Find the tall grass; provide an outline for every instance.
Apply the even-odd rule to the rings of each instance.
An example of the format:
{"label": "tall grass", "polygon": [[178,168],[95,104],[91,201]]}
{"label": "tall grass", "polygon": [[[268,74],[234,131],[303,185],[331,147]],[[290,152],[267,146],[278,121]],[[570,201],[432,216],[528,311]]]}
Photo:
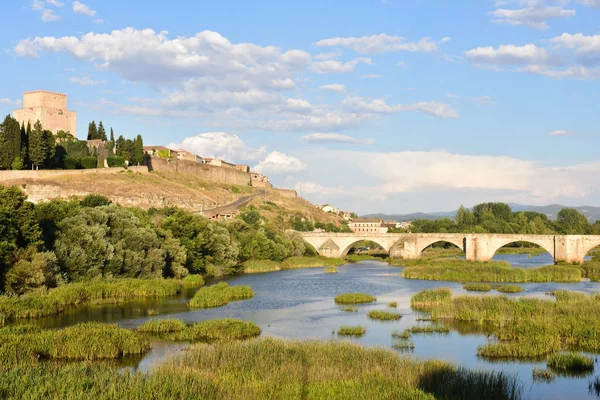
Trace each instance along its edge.
{"label": "tall grass", "polygon": [[381,311],[377,310],[370,310],[367,315],[370,319],[380,320],[384,321],[391,320],[398,320],[402,318],[402,315],[394,312]]}
{"label": "tall grass", "polygon": [[576,372],[590,372],[594,370],[594,361],[592,358],[579,353],[560,353],[551,355],[547,360],[547,367],[555,371]]}
{"label": "tall grass", "polygon": [[183,279],[183,284],[188,287],[191,287],[202,286],[206,283],[202,275],[198,274],[192,274],[187,276]]}
{"label": "tall grass", "polygon": [[448,288],[439,288],[435,289],[429,290],[424,290],[418,293],[411,298],[411,306],[417,309],[426,310],[435,305],[443,303],[451,299],[452,291]]}
{"label": "tall grass", "polygon": [[359,337],[365,334],[366,330],[367,329],[363,326],[342,326],[337,330],[337,334],[341,336],[355,336]]}
{"label": "tall grass", "polygon": [[191,308],[208,308],[219,307],[227,304],[231,301],[252,298],[254,294],[250,286],[230,286],[225,282],[221,282],[217,284],[199,289],[188,303]]}
{"label": "tall grass", "polygon": [[0,322],[20,319],[39,318],[44,316],[58,314],[70,307],[85,304],[96,304],[117,303],[136,298],[170,296],[178,294],[183,290],[183,281],[162,279],[152,280],[126,279],[119,280],[97,281],[69,284],[41,293],[33,293],[18,297],[0,296]]}
{"label": "tall grass", "polygon": [[202,341],[209,342],[231,340],[241,340],[253,338],[258,336],[262,333],[260,327],[251,321],[246,321],[227,318],[228,319],[221,319],[199,322],[176,334],[172,337],[178,340],[193,341]]}
{"label": "tall grass", "polygon": [[492,286],[488,284],[480,283],[470,283],[472,284],[467,284],[463,285],[463,288],[468,291],[470,291],[487,292],[492,290]]}
{"label": "tall grass", "polygon": [[0,390],[3,397],[9,399],[57,398],[104,400],[109,399],[171,398],[184,399],[198,398],[243,400],[250,399],[374,399],[467,399],[521,399],[521,387],[514,377],[502,373],[470,371],[456,368],[444,362],[421,361],[399,356],[391,350],[363,347],[347,342],[291,342],[273,339],[264,339],[255,341],[194,345],[179,356],[164,362],[148,373],[123,372],[112,366],[81,363],[65,365],[42,364],[31,367],[21,366],[0,372]]}
{"label": "tall grass", "polygon": [[328,258],[317,256],[312,257],[291,257],[285,260],[281,264],[281,269],[313,268],[332,266],[337,266],[345,264],[347,262],[342,258]]}
{"label": "tall grass", "polygon": [[334,301],[338,304],[353,304],[370,303],[376,301],[376,297],[365,293],[346,293],[335,296]]}
{"label": "tall grass", "polygon": [[336,266],[328,266],[324,268],[324,273],[329,274],[333,274],[338,273],[338,270]]}
{"label": "tall grass", "polygon": [[188,327],[182,320],[172,319],[155,319],[146,321],[137,327],[137,331],[141,332],[162,333],[179,332],[184,330]]}
{"label": "tall grass", "polygon": [[268,260],[249,260],[243,263],[243,269],[244,273],[260,273],[271,272],[280,270],[280,263],[274,261]]}
{"label": "tall grass", "polygon": [[532,371],[532,378],[534,382],[550,382],[554,381],[555,377],[555,375],[551,370],[538,368],[533,368]]}
{"label": "tall grass", "polygon": [[515,285],[502,285],[495,288],[498,292],[505,293],[516,293],[523,292],[525,289],[519,286]]}

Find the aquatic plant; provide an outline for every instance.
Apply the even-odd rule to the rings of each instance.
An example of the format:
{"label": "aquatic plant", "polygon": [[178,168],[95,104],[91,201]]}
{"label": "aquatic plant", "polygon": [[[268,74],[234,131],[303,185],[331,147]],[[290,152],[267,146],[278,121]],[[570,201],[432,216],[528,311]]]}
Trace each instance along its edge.
{"label": "aquatic plant", "polygon": [[406,330],[412,334],[420,333],[427,334],[440,333],[447,334],[451,331],[447,326],[439,325],[414,325]]}
{"label": "aquatic plant", "polygon": [[368,303],[376,301],[376,297],[365,293],[346,293],[335,296],[334,301],[338,304],[355,304]]}
{"label": "aquatic plant", "polygon": [[403,339],[407,339],[409,338],[411,333],[410,332],[409,330],[400,331],[398,330],[394,330],[392,333],[392,337],[394,338]]}
{"label": "aquatic plant", "polygon": [[202,275],[198,274],[191,274],[186,276],[183,280],[183,284],[188,287],[191,287],[202,286],[206,283]]}
{"label": "aquatic plant", "polygon": [[326,268],[325,266],[324,273],[330,274],[337,273],[338,273],[338,270],[336,266],[327,266]]}
{"label": "aquatic plant", "polygon": [[409,340],[403,339],[399,339],[401,340],[397,340],[392,343],[392,348],[400,350],[409,349],[411,350],[415,347],[413,342]]}
{"label": "aquatic plant", "polygon": [[579,353],[557,353],[559,354],[554,354],[548,357],[547,362],[547,367],[555,371],[576,372],[586,372],[594,370],[594,361],[592,358]]}
{"label": "aquatic plant", "polygon": [[386,305],[390,308],[397,308],[397,302],[393,301],[395,302],[390,302]]}
{"label": "aquatic plant", "polygon": [[175,332],[179,332],[185,330],[187,326],[184,321],[176,319],[155,319],[146,321],[139,326],[135,329],[140,332],[163,333]]}
{"label": "aquatic plant", "polygon": [[354,306],[346,306],[342,308],[342,311],[347,312],[358,312],[358,307]]}
{"label": "aquatic plant", "polygon": [[337,330],[337,334],[341,336],[361,336],[365,334],[366,330],[367,329],[363,326],[342,326]]}
{"label": "aquatic plant", "polygon": [[398,320],[402,318],[402,315],[397,313],[384,311],[374,310],[370,310],[367,315],[370,319],[381,320]]}
{"label": "aquatic plant", "polygon": [[525,289],[519,286],[515,285],[503,285],[495,288],[498,292],[505,293],[516,293],[523,292]]}
{"label": "aquatic plant", "polygon": [[180,332],[173,337],[179,340],[194,341],[208,341],[206,342],[229,340],[240,340],[247,339],[259,336],[262,333],[260,327],[253,322],[227,318],[225,319],[210,320],[199,322],[190,326],[186,329]]}
{"label": "aquatic plant", "polygon": [[532,371],[532,377],[534,382],[551,382],[555,379],[555,375],[551,370],[538,368],[533,368]]}
{"label": "aquatic plant", "polygon": [[450,300],[452,295],[452,291],[448,288],[436,288],[438,289],[425,290],[421,291],[415,295],[411,299],[411,306],[417,309],[426,310],[435,305],[443,303]]}
{"label": "aquatic plant", "polygon": [[250,286],[230,286],[225,282],[221,282],[217,284],[199,289],[188,303],[191,308],[208,308],[219,307],[227,304],[231,301],[252,298],[254,294]]}
{"label": "aquatic plant", "polygon": [[331,266],[337,266],[345,264],[347,262],[342,258],[328,258],[317,256],[312,257],[291,257],[286,259],[281,263],[280,267],[282,270],[286,269],[309,268],[313,268]]}
{"label": "aquatic plant", "polygon": [[249,260],[243,263],[243,273],[260,273],[278,271],[280,270],[280,263],[275,261],[267,260]]}
{"label": "aquatic plant", "polygon": [[463,285],[463,288],[468,291],[488,292],[492,290],[492,286],[488,284],[478,283],[470,283],[472,284],[467,284]]}

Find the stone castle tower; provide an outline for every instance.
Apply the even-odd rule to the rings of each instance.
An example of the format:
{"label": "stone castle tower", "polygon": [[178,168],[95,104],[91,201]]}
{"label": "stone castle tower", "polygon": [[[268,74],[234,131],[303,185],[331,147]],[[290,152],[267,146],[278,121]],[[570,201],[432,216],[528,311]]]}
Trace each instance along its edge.
{"label": "stone castle tower", "polygon": [[76,112],[66,110],[67,96],[64,94],[46,91],[36,90],[38,91],[24,92],[23,108],[13,110],[13,117],[21,124],[30,122],[32,126],[39,120],[43,128],[56,133],[61,130],[68,132],[76,138]]}

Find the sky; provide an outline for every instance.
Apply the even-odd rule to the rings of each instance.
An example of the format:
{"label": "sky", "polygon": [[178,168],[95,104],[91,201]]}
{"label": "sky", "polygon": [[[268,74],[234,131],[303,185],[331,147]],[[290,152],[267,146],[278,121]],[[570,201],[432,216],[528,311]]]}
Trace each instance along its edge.
{"label": "sky", "polygon": [[175,0],[168,3],[143,0],[12,0],[3,5],[3,23],[0,27],[0,111],[7,115],[22,104],[22,92],[39,89],[68,94],[68,108],[78,112],[77,137],[84,139],[91,119],[128,138],[142,133],[145,144],[185,148],[205,157],[219,157],[231,162],[250,164],[253,170],[266,174],[276,186],[295,189],[312,203],[328,203],[359,214],[446,211],[491,200],[527,204],[600,205],[600,0],[319,0],[289,1]]}

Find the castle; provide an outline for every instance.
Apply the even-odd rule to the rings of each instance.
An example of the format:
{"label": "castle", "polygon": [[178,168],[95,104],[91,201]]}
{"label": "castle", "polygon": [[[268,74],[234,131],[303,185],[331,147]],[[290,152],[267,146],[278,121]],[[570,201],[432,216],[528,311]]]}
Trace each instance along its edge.
{"label": "castle", "polygon": [[61,130],[67,132],[76,137],[76,112],[67,110],[67,96],[64,94],[46,91],[38,90],[37,91],[25,92],[24,95],[23,108],[13,110],[13,117],[21,124],[27,125],[30,122],[32,126],[39,120],[43,128],[56,133]]}

